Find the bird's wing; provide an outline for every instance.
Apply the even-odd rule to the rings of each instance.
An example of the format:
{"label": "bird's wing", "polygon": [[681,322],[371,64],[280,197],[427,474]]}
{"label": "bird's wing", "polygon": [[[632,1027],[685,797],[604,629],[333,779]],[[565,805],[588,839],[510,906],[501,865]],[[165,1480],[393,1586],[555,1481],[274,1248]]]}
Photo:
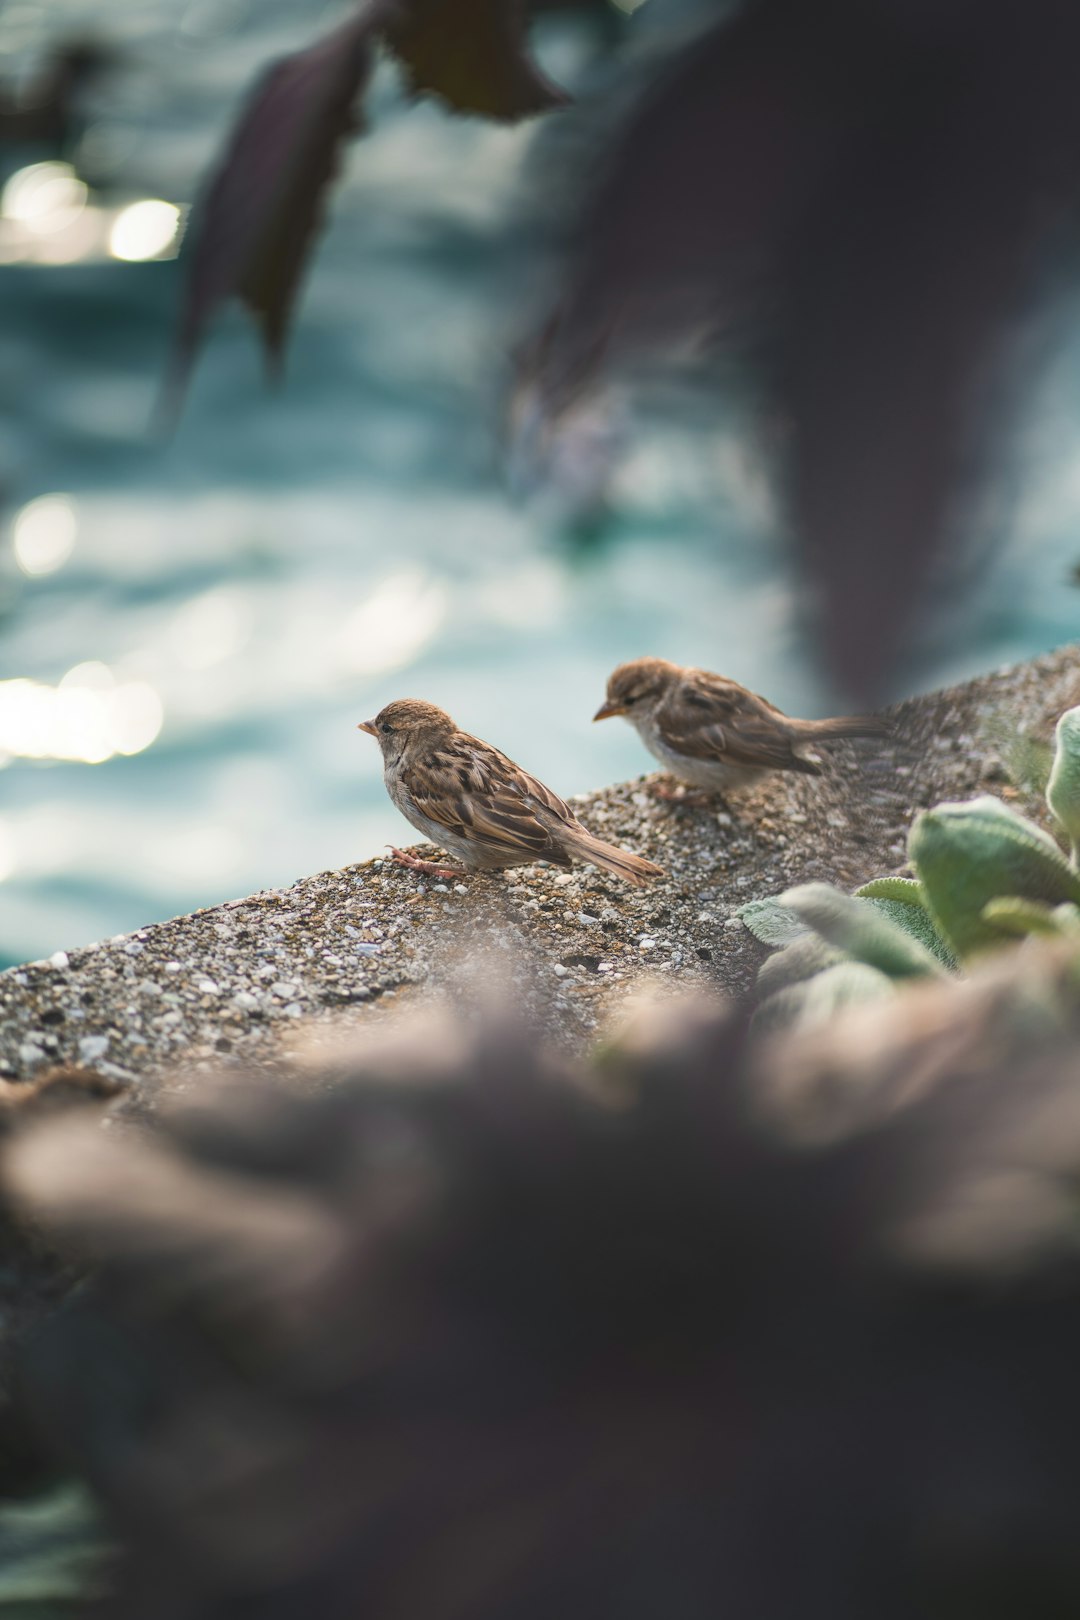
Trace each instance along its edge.
{"label": "bird's wing", "polygon": [[665,738],[674,749],[689,757],[760,768],[788,768],[795,760],[787,717],[771,703],[737,683],[707,672],[694,670],[677,684],[658,716]]}
{"label": "bird's wing", "polygon": [[420,813],[459,837],[473,840],[496,852],[520,852],[555,861],[567,859],[555,835],[558,825],[577,826],[576,819],[561,798],[490,745],[461,733],[452,742],[441,745],[427,759],[409,764],[402,772],[402,781]]}

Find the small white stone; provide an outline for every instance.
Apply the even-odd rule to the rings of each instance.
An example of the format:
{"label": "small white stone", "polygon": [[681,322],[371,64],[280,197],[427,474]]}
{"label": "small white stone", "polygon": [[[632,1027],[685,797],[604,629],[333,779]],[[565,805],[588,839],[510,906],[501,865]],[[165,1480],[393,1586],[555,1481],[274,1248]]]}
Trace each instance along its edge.
{"label": "small white stone", "polygon": [[650,951],[656,949],[656,940],[651,937],[644,937],[639,940],[638,948],[642,951]]}
{"label": "small white stone", "polygon": [[568,971],[565,965],[559,963],[554,965],[554,974],[559,978],[566,976]]}
{"label": "small white stone", "polygon": [[602,961],[597,964],[596,972],[606,974],[613,972],[613,964],[610,962]]}
{"label": "small white stone", "polygon": [[247,1012],[256,1011],[260,1004],[258,998],[249,992],[241,991],[232,997],[232,1005],[241,1011]]}
{"label": "small white stone", "polygon": [[205,978],[198,982],[196,987],[200,993],[210,995],[215,995],[221,992],[219,986],[213,979]]}
{"label": "small white stone", "polygon": [[51,966],[56,969],[63,970],[67,968],[69,964],[69,958],[66,952],[59,950],[48,959]]}
{"label": "small white stone", "polygon": [[292,999],[297,993],[297,986],[290,981],[278,981],[271,985],[271,993],[284,999]]}
{"label": "small white stone", "polygon": [[597,925],[601,919],[585,911],[578,912],[578,920],[583,924],[587,926]]}
{"label": "small white stone", "polygon": [[459,895],[466,895],[468,892],[467,886],[461,883],[454,885],[453,892]]}
{"label": "small white stone", "polygon": [[284,1012],[286,1016],[293,1018],[301,1017],[303,1010],[300,1003],[294,1001],[285,1007]]}
{"label": "small white stone", "polygon": [[25,1068],[34,1068],[44,1061],[45,1055],[41,1047],[32,1042],[28,1041],[20,1045],[18,1049],[19,1064]]}
{"label": "small white stone", "polygon": [[181,973],[182,969],[182,965],[178,962],[172,961],[164,964],[164,971],[171,974]]}
{"label": "small white stone", "polygon": [[448,884],[442,883],[438,883],[434,885],[434,892],[445,894],[450,892]]}
{"label": "small white stone", "polygon": [[723,925],[728,930],[738,929],[742,929],[744,925],[741,919],[735,915],[726,919]]}
{"label": "small white stone", "polygon": [[104,1035],[95,1035],[82,1038],[78,1043],[78,1052],[80,1060],[87,1063],[93,1063],[103,1057],[109,1046],[109,1037]]}

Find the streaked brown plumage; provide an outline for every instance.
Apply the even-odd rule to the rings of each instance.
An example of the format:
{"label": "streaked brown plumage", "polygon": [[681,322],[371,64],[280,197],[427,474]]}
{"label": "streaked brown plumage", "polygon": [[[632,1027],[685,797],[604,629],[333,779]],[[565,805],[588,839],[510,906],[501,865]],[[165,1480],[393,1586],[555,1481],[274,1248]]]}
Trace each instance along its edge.
{"label": "streaked brown plumage", "polygon": [[811,743],[849,737],[883,737],[891,730],[888,720],[874,716],[839,717],[819,720],[797,720],[733,680],[704,670],[679,666],[662,658],[646,657],[620,665],[609,678],[606,698],[594,720],[620,715],[628,719],[652,754],[679,779],[712,792],[749,784],[770,771],[785,770],[820,775],[821,766],[802,751]]}
{"label": "streaked brown plumage", "polygon": [[[391,799],[408,821],[436,845],[445,848],[467,867],[480,870],[510,867],[542,860],[566,867],[576,858],[597,865],[636,885],[664,875],[661,867],[600,840],[579,822],[563,800],[494,747],[460,730],[450,716],[436,706],[420,700],[406,699],[391,703],[360,727],[378,740],[384,759],[384,780]],[[416,864],[412,857],[404,857],[405,864]]]}

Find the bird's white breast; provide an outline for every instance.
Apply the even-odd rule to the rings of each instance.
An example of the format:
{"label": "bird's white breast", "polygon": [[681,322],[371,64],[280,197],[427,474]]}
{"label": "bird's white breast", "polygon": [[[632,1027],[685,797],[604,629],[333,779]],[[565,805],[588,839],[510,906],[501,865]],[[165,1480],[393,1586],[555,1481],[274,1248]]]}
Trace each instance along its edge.
{"label": "bird's white breast", "polygon": [[726,763],[715,759],[704,759],[683,754],[669,745],[655,719],[649,715],[630,719],[646,747],[661,764],[680,780],[693,786],[715,792],[749,785],[766,773],[760,768]]}

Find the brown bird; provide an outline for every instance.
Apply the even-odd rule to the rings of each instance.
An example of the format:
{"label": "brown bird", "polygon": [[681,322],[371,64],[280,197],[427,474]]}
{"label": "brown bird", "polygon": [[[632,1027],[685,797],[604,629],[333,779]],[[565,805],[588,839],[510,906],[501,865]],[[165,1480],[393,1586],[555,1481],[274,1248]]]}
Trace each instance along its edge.
{"label": "brown bird", "polygon": [[802,751],[811,743],[849,737],[881,737],[890,734],[890,723],[881,717],[859,716],[812,720],[793,719],[763,698],[732,680],[698,668],[684,668],[661,658],[645,657],[618,666],[608,680],[606,699],[593,718],[626,717],[655,758],[681,780],[711,793],[748,785],[773,770],[821,774],[821,766]]}
{"label": "brown bird", "polygon": [[[471,869],[484,870],[512,867],[542,860],[566,867],[576,858],[601,867],[638,886],[665,873],[651,862],[602,841],[582,826],[564,801],[494,747],[460,730],[446,711],[422,700],[404,699],[389,703],[375,718],[358,726],[377,739],[383,755],[385,784],[391,800],[412,825]],[[394,849],[391,853],[400,864],[438,876],[455,877],[461,874]]]}

